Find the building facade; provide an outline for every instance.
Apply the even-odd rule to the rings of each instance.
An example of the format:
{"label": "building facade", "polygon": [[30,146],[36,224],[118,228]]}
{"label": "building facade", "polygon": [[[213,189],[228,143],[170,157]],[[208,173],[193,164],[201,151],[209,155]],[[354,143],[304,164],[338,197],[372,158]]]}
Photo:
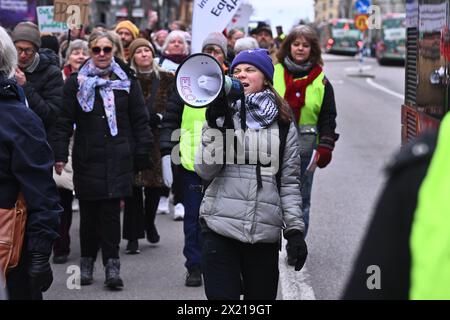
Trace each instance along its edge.
{"label": "building facade", "polygon": [[[355,4],[358,0],[315,0],[314,4],[315,14],[315,23],[319,24],[320,23],[335,18],[351,18],[357,13],[356,9]],[[405,0],[371,0],[372,5],[376,5],[380,6],[381,10],[381,14],[392,13],[405,13]]]}
{"label": "building facade", "polygon": [[338,18],[340,17],[340,0],[315,0],[314,4],[315,16],[315,23],[319,24],[319,23],[327,21],[331,19]]}

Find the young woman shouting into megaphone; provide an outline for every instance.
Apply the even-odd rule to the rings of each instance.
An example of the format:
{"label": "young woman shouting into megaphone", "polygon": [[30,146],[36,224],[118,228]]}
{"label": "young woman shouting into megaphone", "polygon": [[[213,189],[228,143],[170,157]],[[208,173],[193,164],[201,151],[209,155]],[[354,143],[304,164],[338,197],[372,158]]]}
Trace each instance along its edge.
{"label": "young woman shouting into megaphone", "polygon": [[[276,299],[279,274],[278,266],[279,252],[282,230],[288,242],[289,255],[296,258],[295,270],[300,270],[304,265],[307,255],[307,248],[303,235],[305,225],[302,216],[300,186],[300,161],[298,132],[288,105],[275,91],[272,85],[274,68],[267,50],[263,49],[241,51],[233,61],[230,70],[233,76],[242,82],[244,96],[241,101],[228,103],[226,96],[213,102],[205,113],[207,121],[203,128],[202,141],[196,156],[195,172],[201,177],[210,182],[205,192],[199,214],[203,237],[202,260],[202,268],[205,284],[205,292],[208,299],[239,299],[242,291],[245,299]],[[259,140],[266,131],[271,138],[274,131],[276,139],[281,140],[273,143],[264,152],[275,158],[279,164],[278,173],[267,174],[267,168],[260,162],[253,163],[246,158],[244,162],[234,160],[223,163],[208,163],[202,160],[217,157],[218,150],[225,150],[219,144],[221,139],[210,139],[214,132],[226,132],[226,139],[231,135],[233,140],[238,140],[239,130],[257,132]],[[227,114],[232,118],[233,126],[222,127],[220,119]],[[253,149],[252,143],[243,141],[245,158]],[[281,134],[283,126],[285,134]]]}

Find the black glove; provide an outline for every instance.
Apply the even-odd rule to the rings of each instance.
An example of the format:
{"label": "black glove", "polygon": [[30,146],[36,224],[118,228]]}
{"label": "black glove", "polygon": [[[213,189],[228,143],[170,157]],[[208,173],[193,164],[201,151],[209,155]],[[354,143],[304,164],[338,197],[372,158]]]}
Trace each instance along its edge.
{"label": "black glove", "polygon": [[226,97],[225,95],[221,93],[221,96],[208,106],[205,115],[207,122],[209,127],[214,128],[218,128],[216,121],[218,117],[225,117],[227,113],[228,106],[228,102]]}
{"label": "black glove", "polygon": [[303,267],[305,263],[308,254],[307,247],[303,234],[299,231],[292,231],[286,236],[287,242],[286,248],[288,259],[288,265],[295,265],[295,271],[300,271]]}
{"label": "black glove", "polygon": [[153,167],[153,163],[148,154],[139,154],[134,156],[134,170],[137,172],[147,169],[152,169]]}
{"label": "black glove", "polygon": [[47,291],[53,281],[53,277],[52,272],[49,261],[50,255],[44,254],[37,252],[28,252],[29,259],[28,270],[28,274],[30,278],[30,286],[33,297],[37,297],[41,296],[41,292]]}

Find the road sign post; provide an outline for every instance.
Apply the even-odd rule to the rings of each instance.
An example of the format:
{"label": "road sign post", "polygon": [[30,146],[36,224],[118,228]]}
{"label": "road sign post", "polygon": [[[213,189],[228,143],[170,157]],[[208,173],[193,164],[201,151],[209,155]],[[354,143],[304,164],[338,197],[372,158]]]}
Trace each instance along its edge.
{"label": "road sign post", "polygon": [[366,32],[368,29],[368,14],[364,13],[360,14],[356,14],[354,18],[354,23],[356,28],[361,31],[361,38],[359,44],[359,72],[361,73],[363,72],[364,56],[365,47],[366,39]]}

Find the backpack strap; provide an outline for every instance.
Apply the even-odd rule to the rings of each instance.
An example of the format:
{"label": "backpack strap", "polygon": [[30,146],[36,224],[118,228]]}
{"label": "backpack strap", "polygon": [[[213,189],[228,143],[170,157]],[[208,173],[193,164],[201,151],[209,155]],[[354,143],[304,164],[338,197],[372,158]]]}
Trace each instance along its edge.
{"label": "backpack strap", "polygon": [[161,68],[162,66],[162,65],[164,61],[166,58],[167,57],[161,56],[158,62],[158,64]]}
{"label": "backpack strap", "polygon": [[279,137],[280,141],[279,150],[279,166],[278,170],[276,174],[276,182],[278,190],[279,191],[280,191],[281,185],[282,163],[283,165],[284,152],[286,144],[287,136],[289,131],[290,125],[290,123],[286,124],[279,121],[278,120],[279,130]]}

